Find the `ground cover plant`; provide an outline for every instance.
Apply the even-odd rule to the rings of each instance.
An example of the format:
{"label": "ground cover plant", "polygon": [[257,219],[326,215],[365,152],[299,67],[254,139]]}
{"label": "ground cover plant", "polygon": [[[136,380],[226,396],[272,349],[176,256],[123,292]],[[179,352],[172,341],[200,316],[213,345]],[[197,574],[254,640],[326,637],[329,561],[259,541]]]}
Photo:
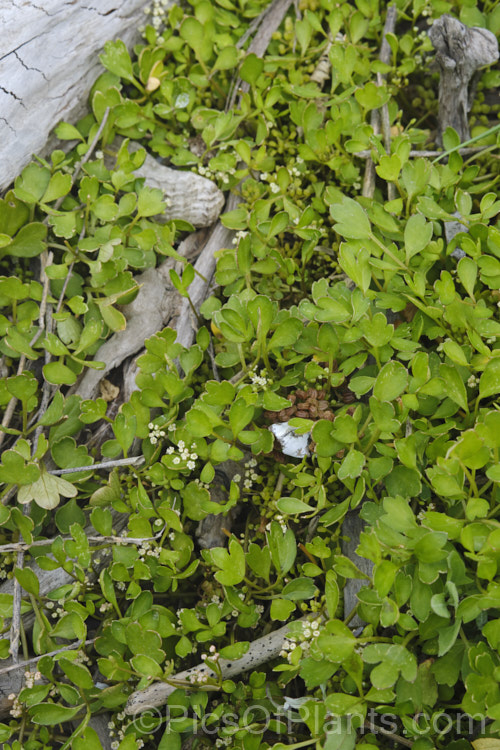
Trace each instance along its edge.
{"label": "ground cover plant", "polygon": [[[499,522],[500,258],[498,129],[498,68],[483,72],[471,116],[472,151],[460,152],[458,134],[448,128],[437,151],[437,74],[430,72],[429,24],[444,13],[499,33],[500,6],[489,1],[399,0],[388,62],[379,58],[387,6],[374,0],[333,4],[326,0],[303,0],[291,8],[261,58],[246,49],[264,0],[193,0],[167,9],[157,2],[132,56],[121,41],[107,42],[101,58],[105,70],[92,88],[89,114],[76,124],[61,123],[55,132],[71,146],[28,165],[0,202],[0,288],[2,441],[0,506],[2,659],[26,663],[23,684],[9,699],[0,738],[16,748],[102,748],[94,718],[106,714],[112,748],[318,748],[494,750],[500,747],[500,649]],[[134,175],[146,153],[129,149],[131,139],[170,164],[209,177],[240,202],[220,220],[235,233],[235,244],[217,251],[216,288],[200,308],[196,343],[184,349],[169,327],[148,339],[132,396],[113,411],[112,397],[83,400],[78,394],[78,375],[101,364],[93,358],[103,341],[127,324],[120,308],[139,292],[134,275],[175,255],[179,239],[193,228],[181,220],[159,222],[165,198]],[[225,678],[220,664],[241,659],[255,641],[288,624],[288,635],[274,659],[233,678]],[[195,527],[211,513],[234,518],[226,547],[199,549]],[[367,575],[342,550],[342,520],[355,509],[365,521],[357,553],[373,563]],[[165,706],[131,716],[130,696],[162,680],[176,688]],[[294,460],[282,452],[269,427],[285,422],[309,438],[307,455]],[[220,465],[239,462],[221,504],[212,499]],[[71,580],[44,594],[30,560],[51,575],[69,574]],[[194,267],[184,260],[184,270],[171,278],[179,293],[188,298]],[[354,612],[344,607],[344,589],[354,580],[364,581]],[[385,106],[390,132],[377,133],[370,116]],[[446,242],[445,226],[458,218],[464,230]],[[371,164],[376,176],[371,190],[361,187]],[[171,678],[189,667],[198,667],[190,681]],[[214,676],[207,678],[199,664],[210,665]],[[0,663],[0,680],[13,671]],[[93,439],[106,426],[105,442]]]}

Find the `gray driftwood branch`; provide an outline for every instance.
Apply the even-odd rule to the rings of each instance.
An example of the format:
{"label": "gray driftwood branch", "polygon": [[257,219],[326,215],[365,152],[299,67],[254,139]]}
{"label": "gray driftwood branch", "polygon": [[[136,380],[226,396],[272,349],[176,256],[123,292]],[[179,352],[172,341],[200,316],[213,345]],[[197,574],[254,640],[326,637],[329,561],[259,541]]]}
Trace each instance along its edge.
{"label": "gray driftwood branch", "polygon": [[[171,684],[164,682],[155,683],[144,689],[136,692],[131,695],[125,707],[125,714],[134,715],[165,704],[169,696],[180,686],[192,685],[195,689],[201,676],[217,677],[216,673],[203,662],[196,666],[171,676]],[[231,660],[219,659],[219,665],[223,679],[230,679],[259,666],[279,656],[290,625],[289,623],[281,628],[257,639],[251,643],[246,654],[238,660]]]}
{"label": "gray driftwood branch", "polygon": [[448,126],[454,128],[463,142],[470,137],[468,117],[473,102],[479,71],[486,66],[495,63],[498,58],[498,43],[494,34],[487,29],[475,27],[470,28],[451,16],[446,14],[435,20],[429,31],[429,36],[436,51],[435,61],[440,70],[439,93],[439,138],[442,143],[442,135]]}

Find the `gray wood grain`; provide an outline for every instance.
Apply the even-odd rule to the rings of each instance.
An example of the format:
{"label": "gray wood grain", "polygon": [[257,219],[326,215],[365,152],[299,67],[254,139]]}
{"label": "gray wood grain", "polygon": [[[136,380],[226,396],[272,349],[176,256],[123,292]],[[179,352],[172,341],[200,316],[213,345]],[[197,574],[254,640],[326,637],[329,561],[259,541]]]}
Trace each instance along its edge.
{"label": "gray wood grain", "polygon": [[0,189],[7,187],[30,160],[33,153],[47,153],[54,142],[48,142],[50,132],[60,120],[75,121],[87,111],[89,90],[103,69],[98,56],[107,40],[121,38],[128,46],[139,40],[138,27],[145,22],[144,9],[148,4],[145,0],[100,0],[96,2],[81,0],[69,2],[65,0],[0,0],[1,35],[0,40],[0,158],[2,166],[0,173]]}
{"label": "gray wood grain", "polygon": [[[365,527],[365,523],[359,516],[358,510],[347,513],[342,526],[342,535],[341,548],[342,554],[349,558],[362,572],[371,577],[373,570],[373,561],[360,557],[356,552],[360,539],[360,535]],[[358,603],[358,594],[361,588],[369,582],[365,579],[347,579],[343,592],[344,600],[344,616],[346,617]],[[351,628],[359,627],[365,624],[363,620],[356,614],[351,620],[349,624]]]}

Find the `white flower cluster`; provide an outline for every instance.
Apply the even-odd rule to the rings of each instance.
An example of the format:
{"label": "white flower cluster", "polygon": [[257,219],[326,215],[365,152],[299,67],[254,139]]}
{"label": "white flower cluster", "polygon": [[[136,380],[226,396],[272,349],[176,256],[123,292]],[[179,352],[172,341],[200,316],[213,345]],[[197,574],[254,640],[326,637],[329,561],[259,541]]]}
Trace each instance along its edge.
{"label": "white flower cluster", "polygon": [[278,184],[274,182],[271,182],[269,185],[270,189],[273,194],[276,194],[280,192],[280,188]]}
{"label": "white flower cluster", "polygon": [[150,442],[154,445],[158,443],[159,439],[165,437],[165,431],[161,429],[158,425],[156,425],[152,422],[148,423],[149,434],[149,438]]}
{"label": "white flower cluster", "polygon": [[[243,482],[243,488],[247,490],[251,489],[254,482],[258,482],[261,481],[261,477],[253,470],[257,465],[257,460],[254,458],[252,458],[244,464],[245,470]],[[239,474],[235,474],[233,477],[233,482],[238,483],[242,481],[242,476]]]}
{"label": "white flower cluster", "polygon": [[[165,24],[167,17],[168,9],[171,3],[170,0],[153,0],[152,5],[146,8],[144,12],[146,16],[151,16],[151,24],[157,31]],[[144,30],[144,26],[139,29],[142,33]]]}
{"label": "white flower cluster", "polygon": [[73,660],[73,663],[82,664],[86,664],[84,663],[90,664],[91,660],[89,656],[82,651],[81,650]]}
{"label": "white flower cluster", "polygon": [[212,644],[209,648],[209,653],[208,655],[204,653],[201,654],[201,659],[202,661],[206,661],[207,657],[209,659],[215,660],[219,659],[220,655],[217,651],[215,645]]}
{"label": "white flower cluster", "polygon": [[229,168],[225,171],[219,171],[213,172],[210,168],[199,165],[194,171],[197,169],[198,174],[207,178],[208,179],[216,179],[220,180],[224,184],[229,184],[229,176],[235,174],[236,170],[235,168]]}
{"label": "white flower cluster", "polygon": [[241,231],[236,232],[235,236],[232,241],[232,244],[235,245],[239,244],[239,241],[248,235],[248,231],[239,230]]}
{"label": "white flower cluster", "polygon": [[35,671],[31,672],[27,670],[24,674],[25,685],[28,689],[34,687],[36,681],[42,680],[42,675],[39,671]]}
{"label": "white flower cluster", "polygon": [[107,611],[112,609],[113,607],[113,605],[109,602],[104,602],[100,605],[99,610],[101,613],[105,613]]}
{"label": "white flower cluster", "polygon": [[[129,723],[123,723],[126,718],[125,712],[121,712],[116,715],[115,720],[108,721],[107,727],[110,731],[110,737],[116,738],[111,742],[110,746],[112,750],[117,750],[125,736],[125,732],[129,725]],[[136,748],[142,748],[144,745],[144,739],[136,739]]]}
{"label": "white flower cluster", "polygon": [[[284,516],[280,514],[278,514],[271,520],[273,520],[279,523],[283,532],[287,532],[286,531],[288,527],[287,522]],[[271,521],[266,524],[266,530],[270,532],[271,526]]]}
{"label": "white flower cluster", "polygon": [[[180,440],[178,443],[179,455],[173,458],[173,464],[177,465],[181,463],[181,461],[187,461],[186,467],[190,470],[194,470],[196,466],[195,462],[198,458],[198,454],[193,449],[197,446],[193,443],[188,450],[186,447],[184,441]],[[175,454],[175,448],[171,446],[167,449],[166,454]]]}
{"label": "white flower cluster", "polygon": [[196,684],[203,684],[207,683],[209,678],[209,674],[205,672],[200,668],[197,668],[192,671],[188,677],[189,682]]}
{"label": "white flower cluster", "polygon": [[15,693],[8,694],[8,700],[13,701],[13,703],[10,709],[10,715],[14,718],[18,718],[22,716],[23,710],[23,706],[18,697]]}
{"label": "white flower cluster", "polygon": [[158,558],[161,553],[161,549],[159,546],[155,547],[153,542],[143,541],[138,549],[139,555],[139,560],[144,563],[147,557],[154,557]]}
{"label": "white flower cluster", "polygon": [[261,370],[260,375],[255,371],[250,372],[249,375],[252,385],[253,386],[257,386],[257,388],[252,387],[252,391],[256,392],[254,391],[261,389],[265,389],[266,385],[270,382],[264,375],[268,372],[265,370]]}
{"label": "white flower cluster", "polygon": [[[65,611],[63,607],[64,603],[64,599],[59,599],[57,603],[59,606],[51,613],[51,617],[54,619],[63,615]],[[56,603],[52,601],[48,601],[46,604],[46,609],[54,609]]]}
{"label": "white flower cluster", "polygon": [[473,374],[471,374],[467,381],[467,385],[471,388],[473,388],[478,385],[480,379]]}
{"label": "white flower cluster", "polygon": [[290,663],[292,653],[296,647],[300,647],[303,653],[307,653],[309,650],[313,639],[319,636],[320,632],[319,628],[321,623],[320,618],[312,621],[304,621],[301,623],[302,627],[302,633],[299,635],[291,634],[283,641],[282,648],[280,652],[280,656],[287,659]]}

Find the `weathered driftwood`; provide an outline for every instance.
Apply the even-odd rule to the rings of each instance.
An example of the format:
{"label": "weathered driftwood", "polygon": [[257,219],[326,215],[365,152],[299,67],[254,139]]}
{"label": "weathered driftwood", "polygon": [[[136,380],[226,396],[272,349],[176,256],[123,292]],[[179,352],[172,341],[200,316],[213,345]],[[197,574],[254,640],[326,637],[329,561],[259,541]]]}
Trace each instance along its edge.
{"label": "weathered driftwood", "polygon": [[473,101],[478,75],[480,69],[497,61],[499,52],[497,39],[493,33],[487,29],[474,27],[470,28],[451,16],[446,14],[435,20],[429,31],[429,36],[436,51],[435,59],[440,71],[439,92],[439,137],[442,144],[442,135],[448,126],[454,128],[463,142],[470,137],[468,117]]}
{"label": "weathered driftwood", "polygon": [[[281,628],[251,642],[248,651],[241,659],[233,660],[219,659],[219,665],[223,679],[230,679],[259,666],[279,656],[290,625],[288,624]],[[126,714],[133,715],[165,704],[168,698],[179,685],[157,682],[142,690],[134,692],[130,697],[124,709]],[[216,676],[215,672],[203,662],[201,664],[171,676],[171,681],[186,685],[192,684],[194,689],[199,685],[199,677],[206,675],[212,678]]]}
{"label": "weathered driftwood", "polygon": [[[237,44],[237,47],[242,47],[245,42],[254,31],[256,32],[247,50],[247,55],[252,53],[261,58],[266,51],[273,34],[279,27],[289,8],[292,4],[293,0],[273,0],[269,6],[258,16],[250,26],[246,34],[242,35]],[[230,93],[227,99],[226,110],[231,109],[234,105],[238,96],[249,91],[249,84],[237,76],[233,80]]]}
{"label": "weathered driftwood", "polygon": [[[209,295],[216,264],[214,253],[222,248],[231,247],[234,231],[225,228],[219,220],[213,229],[194,266],[197,275],[195,277],[189,288],[190,300],[177,297],[179,304],[171,309],[169,318],[165,321],[162,327],[169,326],[177,330],[177,341],[185,347],[191,346],[199,323],[194,319],[191,303],[197,311],[205,299]],[[135,381],[138,370],[135,357],[125,369],[123,381],[123,394],[125,399],[129,398],[131,393],[137,389]],[[232,193],[228,199],[226,207],[227,212],[237,207],[238,200]],[[146,337],[142,336],[141,347]]]}
{"label": "weathered driftwood", "polygon": [[[42,570],[33,558],[25,566],[33,570],[38,578],[41,596],[45,596],[56,589],[74,582],[74,578],[61,567],[54,570]],[[7,699],[11,693],[18,694],[23,676],[24,668],[22,664],[16,668],[2,674],[0,671],[0,719],[8,714],[13,703]],[[112,546],[99,552],[100,563],[86,573],[92,582],[97,579],[100,571],[110,563],[112,551]],[[126,514],[114,514],[114,528],[118,534],[126,526],[127,520]],[[13,594],[14,588],[14,580],[7,580],[0,585],[0,594]],[[35,617],[31,611],[22,616],[24,630],[29,630],[33,625]],[[93,527],[89,525],[85,531],[89,537],[94,533]],[[2,667],[11,666],[10,661],[4,661]]]}
{"label": "weathered driftwood", "polygon": [[30,160],[33,153],[47,153],[54,145],[54,141],[48,142],[49,134],[60,120],[74,121],[86,112],[88,92],[102,69],[98,56],[106,41],[119,37],[128,45],[139,39],[138,28],[144,21],[145,0],[101,0],[97,3],[69,2],[62,0],[22,0],[0,0],[0,14],[2,21],[2,33],[0,47],[0,154],[2,166],[0,173],[0,189],[7,187]]}
{"label": "weathered driftwood", "polygon": [[[178,312],[181,301],[180,296],[171,283],[169,272],[175,267],[176,261],[172,258],[167,258],[159,267],[148,269],[136,279],[141,288],[133,302],[121,308],[127,322],[126,329],[115,333],[99,349],[94,356],[95,360],[105,362],[105,367],[101,370],[87,369],[73,391],[86,400],[97,396],[99,384],[109,372],[123,363],[126,358],[131,356],[144,347],[144,341],[167,325],[169,320]],[[197,233],[189,235],[176,251],[183,256],[188,255],[198,244],[201,236]]]}
{"label": "weathered driftwood", "polygon": [[[233,523],[240,510],[238,505],[230,509],[226,515],[220,514],[209,514],[199,522],[195,532],[199,546],[203,549],[225,546]],[[226,461],[216,466],[214,479],[210,487],[210,500],[221,504],[228,501],[230,483],[235,477],[240,476],[238,483],[241,487],[245,469],[244,470],[244,458],[242,462]],[[245,455],[246,459],[250,457],[250,453]]]}
{"label": "weathered driftwood", "polygon": [[[356,552],[360,539],[360,535],[363,530],[365,525],[356,510],[348,513],[345,517],[342,526],[342,535],[341,548],[342,554],[349,558],[365,575],[371,577],[373,572],[373,561],[360,557]],[[358,594],[362,586],[367,585],[368,579],[356,579],[352,578],[347,580],[343,591],[344,603],[344,617],[347,617],[353,609],[358,603]],[[350,619],[349,626],[353,628],[359,627],[365,624],[357,613]]]}
{"label": "weathered driftwood", "polygon": [[[390,154],[390,123],[387,103],[379,110],[376,109],[372,110],[370,122],[374,134],[378,135],[382,130],[386,152]],[[387,37],[387,33],[394,33],[397,16],[397,8],[395,4],[391,4],[387,7],[385,22],[382,37],[382,41],[379,54],[379,60],[384,63],[389,64],[391,52]],[[362,191],[362,196],[372,198],[375,190],[375,165],[370,155],[366,162]],[[394,187],[392,183],[388,183],[388,197],[391,201],[394,197]],[[379,73],[377,76],[377,86],[383,85],[386,77]]]}
{"label": "weathered driftwood", "polygon": [[[159,163],[147,153],[143,166],[134,171],[136,176],[145,178],[145,182],[148,186],[162,190],[167,200],[167,206],[164,214],[161,218],[166,221],[180,218],[198,228],[211,226],[218,219],[225,202],[225,197],[223,193],[214,182],[194,172],[170,168]],[[131,150],[141,148],[140,144],[131,144]]]}
{"label": "weathered driftwood", "polygon": [[[235,232],[224,227],[219,220],[214,228],[194,267],[197,275],[189,288],[189,292],[191,303],[186,298],[182,299],[179,317],[176,325],[177,335],[177,341],[188,348],[192,343],[198,324],[194,317],[191,305],[198,311],[201,305],[210,293],[212,281],[216,266],[215,252],[224,248],[231,247]],[[239,198],[233,194],[229,194],[225,208],[226,212],[234,210],[239,202]]]}

